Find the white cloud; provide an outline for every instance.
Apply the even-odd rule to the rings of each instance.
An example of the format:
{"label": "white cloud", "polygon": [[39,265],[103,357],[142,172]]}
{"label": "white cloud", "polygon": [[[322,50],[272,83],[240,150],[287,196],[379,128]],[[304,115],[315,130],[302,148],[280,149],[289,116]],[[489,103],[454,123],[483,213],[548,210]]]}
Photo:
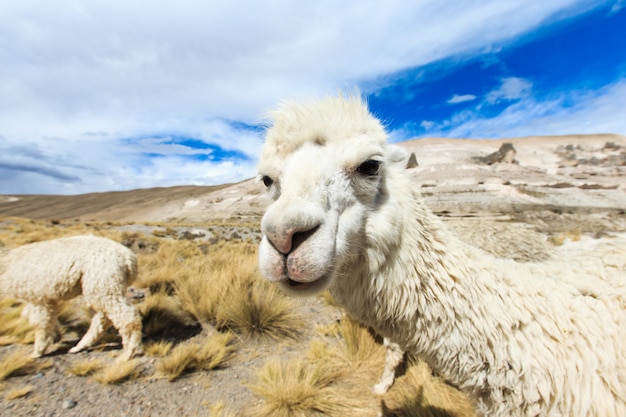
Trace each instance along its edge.
{"label": "white cloud", "polygon": [[617,13],[621,10],[626,6],[626,0],[616,0],[610,10],[610,14],[613,15]]}
{"label": "white cloud", "polygon": [[436,123],[432,121],[424,120],[420,123],[420,127],[425,128],[423,129],[429,130],[436,126]]}
{"label": "white cloud", "polygon": [[509,101],[529,97],[532,91],[532,83],[524,79],[515,77],[502,78],[500,87],[487,94],[486,99],[487,103],[494,103],[505,100]]}
{"label": "white cloud", "polygon": [[474,95],[469,94],[463,95],[459,95],[455,94],[448,100],[447,101],[448,104],[456,104],[475,100],[477,97]]}
{"label": "white cloud", "polygon": [[624,103],[626,103],[626,79],[607,86],[597,91],[575,91],[567,92],[542,100],[527,96],[512,104],[495,117],[483,117],[477,107],[457,114],[451,119],[430,127],[424,136],[438,136],[468,138],[485,138],[516,137],[546,135],[588,134],[626,132],[626,119],[624,115]]}
{"label": "white cloud", "polygon": [[[74,193],[164,185],[235,180],[252,175],[261,139],[258,133],[238,128],[232,121],[256,124],[265,110],[281,99],[323,95],[390,73],[459,54],[495,48],[547,20],[572,16],[603,4],[596,0],[556,0],[545,2],[483,0],[471,2],[430,0],[412,3],[401,0],[336,2],[248,1],[243,2],[187,0],[177,2],[116,0],[81,2],[66,0],[47,2],[28,0],[1,3],[0,15],[0,193]],[[195,138],[248,154],[250,159],[233,165],[179,159],[181,148],[171,147],[158,158],[148,158],[124,140],[130,138],[145,138],[171,134]],[[10,153],[17,148],[22,149],[20,155]],[[503,92],[500,99],[513,94]],[[144,141],[146,148],[155,144]]]}

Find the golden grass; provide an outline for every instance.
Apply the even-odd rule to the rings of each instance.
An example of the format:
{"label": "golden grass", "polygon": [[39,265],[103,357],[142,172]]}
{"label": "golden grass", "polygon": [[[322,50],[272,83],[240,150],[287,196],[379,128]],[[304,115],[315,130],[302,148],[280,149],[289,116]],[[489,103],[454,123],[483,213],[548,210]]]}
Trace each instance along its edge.
{"label": "golden grass", "polygon": [[303,322],[296,312],[292,300],[288,298],[275,287],[268,283],[259,276],[257,266],[256,246],[245,243],[233,243],[213,246],[211,253],[198,259],[191,259],[185,263],[174,286],[175,292],[185,309],[191,313],[202,325],[213,324],[219,328],[226,328],[243,335],[267,337],[273,339],[292,337],[302,328]]}
{"label": "golden grass", "polygon": [[296,313],[292,300],[287,298],[274,286],[264,281],[255,282],[251,281],[236,286],[232,286],[220,304],[216,319],[218,327],[231,329],[246,336],[253,336],[275,340],[279,340],[287,338],[295,338],[304,326],[304,322],[300,315]]}
{"label": "golden grass", "polygon": [[168,293],[172,293],[172,284],[180,279],[186,264],[190,259],[201,257],[202,253],[195,242],[187,241],[179,241],[163,239],[159,243],[158,252],[142,254],[138,257],[139,276],[136,285],[148,288],[153,292],[164,291]]}
{"label": "golden grass", "polygon": [[331,328],[331,333],[340,343],[333,343],[328,353],[329,357],[354,370],[360,370],[359,375],[362,379],[364,370],[368,370],[378,372],[381,365],[384,361],[385,348],[381,343],[377,342],[375,336],[366,328],[362,326],[355,321],[346,316],[339,323],[335,323]]}
{"label": "golden grass", "polygon": [[156,368],[159,373],[170,381],[177,379],[184,373],[203,370],[207,371],[225,366],[234,357],[234,348],[232,345],[233,336],[228,333],[215,333],[210,336],[201,344],[187,342],[179,344],[172,349],[168,355],[164,357],[156,364]]}
{"label": "golden grass", "polygon": [[144,349],[144,353],[149,356],[154,357],[163,357],[169,354],[172,349],[174,345],[172,341],[156,341],[152,342],[145,343]]}
{"label": "golden grass", "polygon": [[91,375],[103,369],[104,365],[103,361],[100,359],[86,359],[75,362],[69,367],[67,368],[67,372],[72,375],[79,376],[86,376]]}
{"label": "golden grass", "polygon": [[134,359],[127,361],[115,361],[106,366],[105,366],[93,374],[93,378],[100,383],[106,385],[117,384],[122,382],[136,379],[140,376],[141,372],[139,368],[139,360]]}
{"label": "golden grass", "polygon": [[262,403],[254,408],[251,413],[254,417],[305,417],[322,415],[339,417],[344,416],[365,415],[366,410],[371,409],[372,401],[363,401],[362,396],[355,393],[351,386],[342,384],[343,372],[331,364],[325,361],[310,362],[303,358],[296,358],[289,360],[274,358],[268,361],[259,373],[257,382],[250,387],[254,393],[262,398]]}
{"label": "golden grass", "polygon": [[236,417],[240,414],[235,413],[228,409],[226,407],[223,402],[219,402],[208,407],[209,414],[207,415],[210,417]]}
{"label": "golden grass", "polygon": [[37,373],[44,369],[48,368],[52,366],[52,361],[48,359],[41,360],[32,358],[30,349],[19,349],[8,353],[0,361],[0,382],[10,377],[33,374]]}
{"label": "golden grass", "polygon": [[386,407],[391,415],[399,417],[474,417],[475,413],[469,400],[464,394],[447,384],[439,378],[433,377],[430,368],[422,361],[413,361],[408,368],[405,375],[398,378],[384,399]]}
{"label": "golden grass", "polygon": [[182,374],[186,371],[192,370],[195,358],[195,356],[199,349],[198,344],[188,343],[181,343],[173,348],[170,353],[156,364],[156,370],[170,381],[177,379]]}
{"label": "golden grass", "polygon": [[321,337],[312,341],[309,351],[304,355],[290,360],[274,359],[268,361],[259,374],[258,380],[251,388],[262,400],[262,404],[254,410],[253,415],[257,417],[273,416],[300,417],[319,415],[338,416],[367,415],[375,415],[374,411],[379,407],[378,400],[371,392],[371,388],[381,373],[384,360],[384,348],[367,329],[346,317],[339,323],[320,329]]}
{"label": "golden grass", "polygon": [[203,343],[196,355],[197,368],[207,371],[224,367],[233,359],[235,350],[232,343],[233,341],[233,337],[231,333],[214,333]]}
{"label": "golden grass", "polygon": [[101,227],[89,223],[68,221],[66,222],[28,219],[16,217],[0,217],[0,221],[4,222],[3,228],[4,230],[2,241],[7,247],[14,247],[26,244],[63,237],[83,234],[106,235],[106,233],[101,233]]}
{"label": "golden grass", "polygon": [[34,333],[31,326],[26,319],[21,316],[23,305],[15,300],[10,298],[0,299],[0,346],[3,346],[18,343],[24,344],[33,342],[34,338]]}
{"label": "golden grass", "polygon": [[195,259],[187,262],[186,265],[179,267],[179,273],[176,280],[173,285],[175,293],[184,309],[194,316],[196,320],[204,326],[215,322],[216,313],[218,304],[223,298],[227,283],[225,279],[219,279],[225,276],[218,271],[211,268],[210,260]]}
{"label": "golden grass", "polygon": [[33,386],[29,385],[25,386],[13,389],[6,393],[5,398],[7,401],[11,401],[16,399],[25,397],[29,394],[34,390]]}

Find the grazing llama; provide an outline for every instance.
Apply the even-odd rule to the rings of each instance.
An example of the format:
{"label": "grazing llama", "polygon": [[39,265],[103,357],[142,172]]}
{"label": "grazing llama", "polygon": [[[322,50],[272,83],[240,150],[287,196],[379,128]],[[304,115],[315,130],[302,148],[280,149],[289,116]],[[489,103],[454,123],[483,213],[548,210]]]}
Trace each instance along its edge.
{"label": "grazing llama", "polygon": [[124,349],[118,360],[126,360],[141,352],[141,317],[136,308],[127,301],[124,295],[128,285],[135,280],[137,273],[137,263],[135,254],[123,245],[106,238],[91,236],[75,236],[28,244],[11,250],[0,255],[0,297],[9,296],[26,302],[23,313],[35,330],[35,336],[33,357],[40,357],[59,334],[57,317],[59,301],[73,298],[82,294],[85,302],[95,311],[88,331],[70,352],[75,353],[92,346],[109,326],[111,322],[121,335]]}
{"label": "grazing llama", "polygon": [[427,209],[405,169],[406,152],[386,142],[386,132],[359,97],[340,97],[306,102],[288,102],[273,113],[259,163],[259,176],[273,200],[261,222],[263,237],[259,250],[260,268],[265,277],[293,295],[315,295],[327,288],[348,314],[403,349],[420,357],[436,372],[471,397],[479,414],[486,416],[626,416],[626,247],[613,244],[570,262],[553,261],[522,263],[495,257],[461,242]]}

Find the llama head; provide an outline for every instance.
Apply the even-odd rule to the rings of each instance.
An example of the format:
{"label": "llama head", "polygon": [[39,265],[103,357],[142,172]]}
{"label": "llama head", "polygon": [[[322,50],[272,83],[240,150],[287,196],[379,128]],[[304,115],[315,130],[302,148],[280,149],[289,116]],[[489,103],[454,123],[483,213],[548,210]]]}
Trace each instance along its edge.
{"label": "llama head", "polygon": [[289,102],[271,114],[273,122],[267,133],[259,164],[259,177],[273,200],[263,218],[261,225],[263,236],[259,251],[260,270],[266,278],[279,283],[284,290],[293,295],[313,295],[332,285],[338,271],[355,261],[365,249],[366,226],[369,217],[385,204],[388,198],[386,183],[388,173],[395,168],[404,169],[407,156],[403,149],[386,144],[387,136],[380,122],[370,114],[360,97],[339,97],[301,103]]}

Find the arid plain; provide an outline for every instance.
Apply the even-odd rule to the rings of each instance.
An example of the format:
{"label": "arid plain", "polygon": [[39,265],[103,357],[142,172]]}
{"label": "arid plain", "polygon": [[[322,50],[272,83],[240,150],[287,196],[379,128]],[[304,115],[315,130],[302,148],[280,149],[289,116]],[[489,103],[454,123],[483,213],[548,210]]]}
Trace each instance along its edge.
{"label": "arid plain", "polygon": [[[378,338],[350,322],[326,296],[313,299],[287,299],[270,291],[255,269],[256,246],[260,238],[260,219],[269,202],[260,183],[253,179],[213,187],[185,186],[67,196],[0,195],[0,244],[9,248],[38,240],[71,234],[90,233],[107,236],[127,244],[139,254],[141,278],[130,295],[144,314],[146,355],[136,360],[130,373],[119,380],[106,380],[99,374],[120,350],[114,331],[90,352],[73,355],[66,353],[78,336],[89,313],[71,303],[61,321],[65,330],[60,345],[49,355],[0,378],[0,416],[107,416],[354,415],[375,416],[382,405],[385,416],[470,416],[467,402],[415,360],[409,362],[388,394],[380,398],[369,392],[383,368],[384,352]],[[429,207],[464,239],[496,255],[526,261],[573,256],[607,239],[626,239],[626,137],[617,135],[581,135],[490,140],[420,139],[399,144],[415,155],[416,166],[407,168]],[[188,294],[216,292],[227,298],[235,298],[231,289],[220,289],[220,282],[243,274],[251,278],[236,288],[247,293],[238,310],[253,300],[258,309],[249,315],[261,317],[265,307],[286,303],[287,322],[236,324],[234,313],[217,312],[216,305],[229,304],[218,297],[193,299]],[[27,329],[18,334],[20,303],[4,300],[0,306],[0,319],[12,326],[0,326],[0,363],[30,347]],[[216,366],[208,366],[196,357],[174,378],[168,365],[176,346],[207,346],[226,334],[226,354]],[[100,367],[79,377],[76,366],[98,361]],[[289,406],[283,414],[269,405],[274,401]],[[335,372],[316,366],[316,362],[331,364]],[[308,395],[299,384],[310,383]],[[514,229],[516,239],[507,238]]]}

